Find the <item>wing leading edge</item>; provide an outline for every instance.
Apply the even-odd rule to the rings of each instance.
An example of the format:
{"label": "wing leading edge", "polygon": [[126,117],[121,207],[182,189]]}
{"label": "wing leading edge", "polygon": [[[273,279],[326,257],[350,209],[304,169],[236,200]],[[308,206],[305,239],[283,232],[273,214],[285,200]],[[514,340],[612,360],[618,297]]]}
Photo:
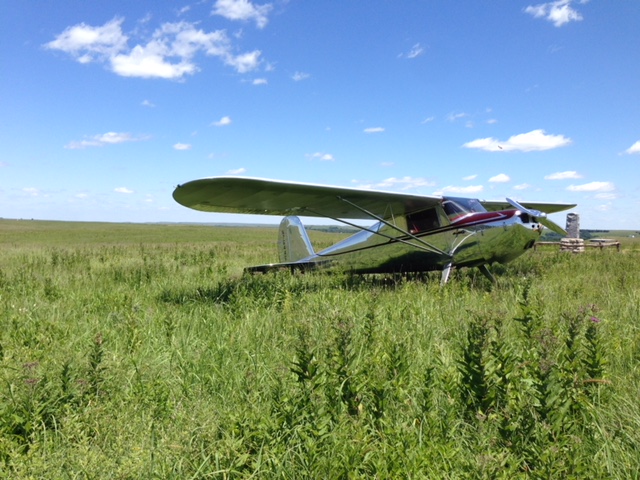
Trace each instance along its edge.
{"label": "wing leading edge", "polygon": [[188,182],[177,187],[173,193],[173,198],[182,205],[197,210],[208,212],[253,214],[276,215],[283,216],[292,215],[357,219],[372,219],[363,209],[384,218],[416,212],[433,206],[442,201],[442,197],[436,196],[413,195],[391,192],[367,190],[243,177],[211,177]]}

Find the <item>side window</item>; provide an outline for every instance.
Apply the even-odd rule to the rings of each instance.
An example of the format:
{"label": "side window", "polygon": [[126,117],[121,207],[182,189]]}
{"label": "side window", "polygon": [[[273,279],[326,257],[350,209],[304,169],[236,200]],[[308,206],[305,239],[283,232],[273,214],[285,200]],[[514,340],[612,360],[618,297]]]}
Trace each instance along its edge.
{"label": "side window", "polygon": [[425,210],[408,215],[407,216],[407,227],[410,233],[417,233],[434,229],[440,227],[439,217],[435,208]]}
{"label": "side window", "polygon": [[465,210],[459,205],[457,203],[450,200],[448,200],[443,203],[443,207],[447,215],[452,223],[454,223],[462,217],[469,213]]}

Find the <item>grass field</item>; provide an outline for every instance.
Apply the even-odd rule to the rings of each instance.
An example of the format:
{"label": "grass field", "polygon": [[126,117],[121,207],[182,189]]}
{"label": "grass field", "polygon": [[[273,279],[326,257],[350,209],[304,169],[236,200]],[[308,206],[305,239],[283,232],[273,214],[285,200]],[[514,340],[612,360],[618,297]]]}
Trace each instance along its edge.
{"label": "grass field", "polygon": [[[441,289],[437,273],[418,278],[328,276],[324,274],[243,276],[242,267],[275,261],[276,227],[210,227],[191,225],[130,225],[0,220],[0,478],[487,478],[640,478],[640,244],[627,237],[621,252],[594,249],[576,256],[548,248],[531,251],[510,265],[494,267],[499,282],[495,287],[473,270],[455,271],[451,282]],[[319,247],[328,246],[343,235],[311,231],[312,241]]]}

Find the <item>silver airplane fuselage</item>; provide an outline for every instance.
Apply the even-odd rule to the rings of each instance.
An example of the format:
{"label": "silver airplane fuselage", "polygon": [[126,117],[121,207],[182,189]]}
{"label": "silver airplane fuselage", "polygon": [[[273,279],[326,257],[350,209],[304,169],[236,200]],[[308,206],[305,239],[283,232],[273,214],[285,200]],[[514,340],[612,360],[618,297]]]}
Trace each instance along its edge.
{"label": "silver airplane fuselage", "polygon": [[[293,231],[295,237],[307,237],[302,224],[297,217],[286,217],[281,224],[280,263],[251,267],[249,271],[266,271],[284,266],[293,270],[326,269],[362,274],[371,273],[404,273],[443,270],[443,283],[447,281],[451,269],[455,267],[480,267],[483,273],[494,280],[486,267],[494,262],[505,263],[516,258],[533,246],[543,230],[542,225],[526,213],[514,209],[492,212],[488,212],[478,204],[479,211],[462,213],[451,221],[441,205],[430,217],[433,223],[415,222],[413,217],[396,217],[391,221],[383,220],[370,227],[360,227],[361,231],[317,253],[309,247],[307,254],[301,256],[298,252],[296,261],[290,261],[285,250],[293,248],[282,246],[288,241],[284,238]],[[289,229],[289,234],[282,233]]]}
{"label": "silver airplane fuselage", "polygon": [[[393,273],[443,270],[449,265],[456,267],[474,267],[482,265],[489,265],[495,262],[504,263],[511,261],[532,247],[541,234],[542,228],[540,224],[532,222],[517,210],[471,214],[462,221],[442,228],[409,235],[399,235],[392,228],[379,222],[367,231],[361,231],[336,244],[300,261],[302,263],[313,263],[322,268],[338,268],[355,273]],[[435,248],[424,248],[419,239]],[[386,233],[397,238],[389,238],[379,235]]]}

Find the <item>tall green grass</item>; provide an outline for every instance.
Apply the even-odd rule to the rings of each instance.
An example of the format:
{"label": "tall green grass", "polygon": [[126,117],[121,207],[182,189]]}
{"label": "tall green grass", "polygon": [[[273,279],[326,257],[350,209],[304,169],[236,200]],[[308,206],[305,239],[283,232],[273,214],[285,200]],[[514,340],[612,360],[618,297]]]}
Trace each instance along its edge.
{"label": "tall green grass", "polygon": [[[473,270],[456,271],[450,283],[441,289],[437,273],[411,278],[283,274],[244,276],[242,266],[275,261],[275,229],[121,225],[53,225],[27,221],[26,230],[0,223],[0,478],[640,478],[640,326],[640,252],[631,249],[570,255],[547,249],[527,254],[512,264],[494,267],[499,281],[495,287]],[[327,244],[337,237],[312,231],[314,242]]]}

